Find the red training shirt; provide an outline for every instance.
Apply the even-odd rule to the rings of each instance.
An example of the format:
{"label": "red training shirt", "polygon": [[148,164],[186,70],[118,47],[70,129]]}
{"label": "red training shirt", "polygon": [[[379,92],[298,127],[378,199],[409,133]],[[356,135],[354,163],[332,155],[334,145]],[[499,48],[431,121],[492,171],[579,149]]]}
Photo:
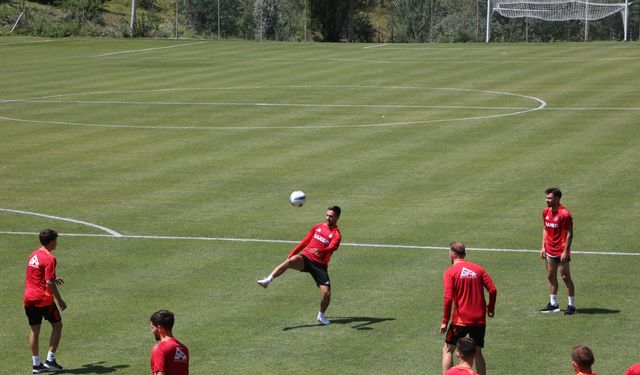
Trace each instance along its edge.
{"label": "red training shirt", "polygon": [[320,223],[313,226],[301,242],[290,252],[289,257],[291,257],[303,250],[302,254],[309,259],[315,262],[328,266],[331,257],[334,251],[338,249],[341,239],[341,234],[337,226],[331,229],[326,223]]}
{"label": "red training shirt", "polygon": [[151,369],[152,375],[162,371],[167,375],[188,375],[189,371],[189,353],[188,348],[172,336],[164,341],[161,341],[152,348],[151,355]]}
{"label": "red training shirt", "polygon": [[445,373],[445,375],[479,375],[471,369],[466,367],[457,366],[456,366],[449,368]]}
{"label": "red training shirt", "polygon": [[544,209],[542,215],[546,236],[544,246],[546,252],[551,255],[557,257],[561,256],[566,245],[567,231],[573,231],[573,220],[571,214],[564,206],[560,204],[557,211],[553,212],[552,208],[548,207]]}
{"label": "red training shirt", "polygon": [[45,248],[41,247],[33,252],[30,256],[26,269],[25,289],[24,293],[23,306],[29,306],[42,307],[51,305],[53,302],[53,296],[47,284],[47,281],[56,280],[56,259],[54,255]]}
{"label": "red training shirt", "polygon": [[[462,326],[486,326],[486,311],[494,312],[497,294],[497,290],[492,280],[486,271],[480,266],[462,259],[456,259],[455,263],[444,272],[444,311],[442,323],[447,324],[451,316],[451,324]],[[489,292],[489,304],[487,305],[485,301],[484,288]],[[453,304],[453,314],[451,315],[451,308]]]}

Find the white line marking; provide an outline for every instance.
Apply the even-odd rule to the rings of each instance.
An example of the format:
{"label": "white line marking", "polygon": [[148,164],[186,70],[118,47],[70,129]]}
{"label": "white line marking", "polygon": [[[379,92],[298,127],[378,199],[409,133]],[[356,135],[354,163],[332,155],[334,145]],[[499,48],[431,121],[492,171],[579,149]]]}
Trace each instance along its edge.
{"label": "white line marking", "polygon": [[488,106],[471,106],[449,105],[417,105],[369,104],[325,104],[303,103],[269,103],[261,102],[257,103],[249,102],[186,102],[164,101],[120,101],[102,100],[98,101],[84,100],[53,100],[31,99],[10,99],[4,100],[0,99],[0,102],[41,103],[70,104],[104,104],[111,105],[115,104],[122,105],[162,105],[195,106],[262,106],[285,107],[333,108],[372,108],[393,109],[397,108],[402,109],[465,109],[488,110],[527,110],[532,109],[529,107]]}
{"label": "white line marking", "polygon": [[136,50],[130,50],[107,53],[105,53],[96,55],[96,57],[102,57],[115,55],[122,54],[132,53],[145,52],[149,51],[166,49],[180,47],[189,46],[207,43],[208,42],[203,41],[201,42],[187,43],[161,47],[148,48]]}
{"label": "white line marking", "polygon": [[383,43],[385,44],[380,44],[374,45],[363,47],[363,49],[370,49],[384,47],[388,45],[388,43]]}
{"label": "white line marking", "polygon": [[20,214],[35,216],[52,219],[80,224],[95,228],[101,230],[110,234],[110,236],[117,237],[122,237],[121,234],[109,228],[94,224],[69,218],[62,217],[49,215],[27,211],[0,208],[0,211],[2,211]]}
{"label": "white line marking", "polygon": [[18,42],[12,42],[0,43],[0,46],[22,45],[25,44],[42,43],[53,42],[54,40],[49,39],[47,40],[30,41]]}
{"label": "white line marking", "polygon": [[[140,239],[163,240],[179,240],[202,241],[217,241],[240,242],[269,243],[297,244],[300,241],[282,240],[255,239],[220,237],[213,237],[165,236],[141,235],[123,235],[115,236],[103,234],[65,233],[60,233],[60,236],[75,237],[117,237],[123,239]],[[384,248],[389,249],[404,249],[427,250],[449,250],[449,247],[433,246],[403,245],[381,244],[351,243],[341,243],[341,246],[356,247]],[[613,252],[585,251],[572,251],[572,254],[597,255],[610,256],[640,256],[640,253],[622,252],[617,251]],[[529,253],[539,253],[541,250],[517,249],[481,248],[466,248],[473,251],[494,252]],[[37,233],[27,232],[22,232],[0,231],[0,234],[13,235],[37,235]]]}
{"label": "white line marking", "polygon": [[[398,90],[431,90],[465,92],[510,96],[532,100],[538,103],[538,107],[528,108],[513,108],[514,112],[500,114],[444,119],[377,123],[348,125],[335,124],[275,126],[165,126],[152,126],[117,124],[97,124],[43,120],[29,120],[4,116],[0,116],[2,120],[42,124],[48,124],[74,126],[112,128],[191,130],[246,130],[269,129],[316,129],[339,128],[384,127],[461,121],[490,119],[516,115],[543,109],[548,105],[544,100],[536,97],[506,92],[455,88],[434,88],[390,86],[275,86],[259,88],[300,88],[304,89],[315,88],[372,89],[372,88]],[[107,92],[99,92],[103,94],[114,94],[120,92],[128,92],[185,91],[189,89],[164,89],[142,90],[131,90]],[[62,94],[38,99],[77,95],[88,95],[92,93],[77,93],[75,94]],[[268,103],[252,103],[248,105],[263,106]],[[205,87],[197,90],[207,90]],[[247,88],[234,88],[238,89],[249,89]],[[321,103],[314,106],[322,106]],[[343,105],[348,107],[354,105]],[[10,101],[5,98],[5,102]]]}

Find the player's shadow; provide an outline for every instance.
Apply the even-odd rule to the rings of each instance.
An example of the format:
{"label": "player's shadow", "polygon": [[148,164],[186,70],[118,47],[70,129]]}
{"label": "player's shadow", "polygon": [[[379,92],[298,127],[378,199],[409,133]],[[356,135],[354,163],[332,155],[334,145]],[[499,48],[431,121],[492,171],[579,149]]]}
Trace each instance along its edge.
{"label": "player's shadow", "polygon": [[577,314],[616,314],[620,313],[620,310],[615,310],[603,308],[577,308]]}
{"label": "player's shadow", "polygon": [[[350,328],[358,330],[369,330],[373,329],[371,325],[379,323],[386,321],[391,321],[396,319],[394,318],[387,318],[365,317],[337,317],[333,318],[330,318],[330,325],[340,324],[343,325],[355,324]],[[283,328],[283,331],[293,330],[294,329],[316,327],[321,326],[320,322],[315,324],[310,324],[295,326],[287,327]]]}
{"label": "player's shadow", "polygon": [[129,368],[129,365],[122,365],[106,366],[102,365],[106,362],[102,361],[104,362],[100,362],[85,364],[79,368],[75,368],[65,369],[56,373],[61,374],[105,374],[115,372],[119,369]]}

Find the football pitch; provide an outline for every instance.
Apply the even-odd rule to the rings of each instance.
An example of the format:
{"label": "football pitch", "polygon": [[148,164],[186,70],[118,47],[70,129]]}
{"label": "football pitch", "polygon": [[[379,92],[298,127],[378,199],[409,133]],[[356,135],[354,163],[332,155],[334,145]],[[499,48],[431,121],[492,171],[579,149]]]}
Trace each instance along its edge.
{"label": "football pitch", "polygon": [[[572,374],[570,350],[580,343],[593,348],[598,375],[620,374],[640,357],[639,288],[640,250],[636,236],[640,225],[640,47],[639,43],[501,44],[487,45],[260,43],[238,41],[69,39],[51,40],[0,36],[0,297],[0,375],[30,374],[27,322],[22,305],[26,259],[38,245],[36,232],[49,227],[60,232],[57,273],[66,283],[59,289],[69,308],[63,312],[64,331],[57,358],[68,374],[147,374],[153,338],[147,321],[154,311],[167,308],[176,314],[175,336],[191,349],[191,374],[441,374],[442,273],[449,265],[446,245],[457,239],[467,244],[469,260],[485,267],[499,288],[495,319],[489,319],[484,353],[489,374]],[[574,218],[572,272],[576,288],[577,315],[539,314],[549,300],[544,265],[539,255],[545,187],[558,186]],[[342,206],[341,230],[344,242],[331,261],[332,299],[326,328],[315,323],[320,295],[309,275],[290,270],[264,290],[255,283],[281,261],[312,225],[323,220],[328,205]],[[303,189],[308,201],[299,209],[288,204],[288,194]],[[41,356],[45,355],[50,328],[44,323],[40,337]],[[558,301],[566,309],[566,291],[561,281]]]}

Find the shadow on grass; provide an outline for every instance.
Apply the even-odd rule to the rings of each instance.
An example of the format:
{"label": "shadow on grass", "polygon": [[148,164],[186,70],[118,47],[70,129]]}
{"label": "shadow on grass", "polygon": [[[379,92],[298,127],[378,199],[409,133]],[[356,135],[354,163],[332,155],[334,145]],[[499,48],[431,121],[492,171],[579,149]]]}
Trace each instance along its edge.
{"label": "shadow on grass", "polygon": [[128,368],[130,365],[122,365],[106,366],[102,365],[106,362],[99,362],[95,363],[83,364],[81,368],[65,369],[56,373],[61,374],[105,374],[115,372],[119,369]]}
{"label": "shadow on grass", "polygon": [[615,314],[620,313],[620,310],[615,310],[603,308],[577,308],[576,313],[577,314]]}
{"label": "shadow on grass", "polygon": [[[394,318],[386,318],[364,317],[337,317],[330,319],[330,325],[340,324],[342,325],[355,324],[350,328],[360,330],[369,330],[374,329],[369,325],[377,324],[386,321],[391,321],[396,319]],[[294,329],[315,327],[322,326],[319,322],[315,324],[311,324],[288,327],[283,328],[283,331],[286,331]]]}

